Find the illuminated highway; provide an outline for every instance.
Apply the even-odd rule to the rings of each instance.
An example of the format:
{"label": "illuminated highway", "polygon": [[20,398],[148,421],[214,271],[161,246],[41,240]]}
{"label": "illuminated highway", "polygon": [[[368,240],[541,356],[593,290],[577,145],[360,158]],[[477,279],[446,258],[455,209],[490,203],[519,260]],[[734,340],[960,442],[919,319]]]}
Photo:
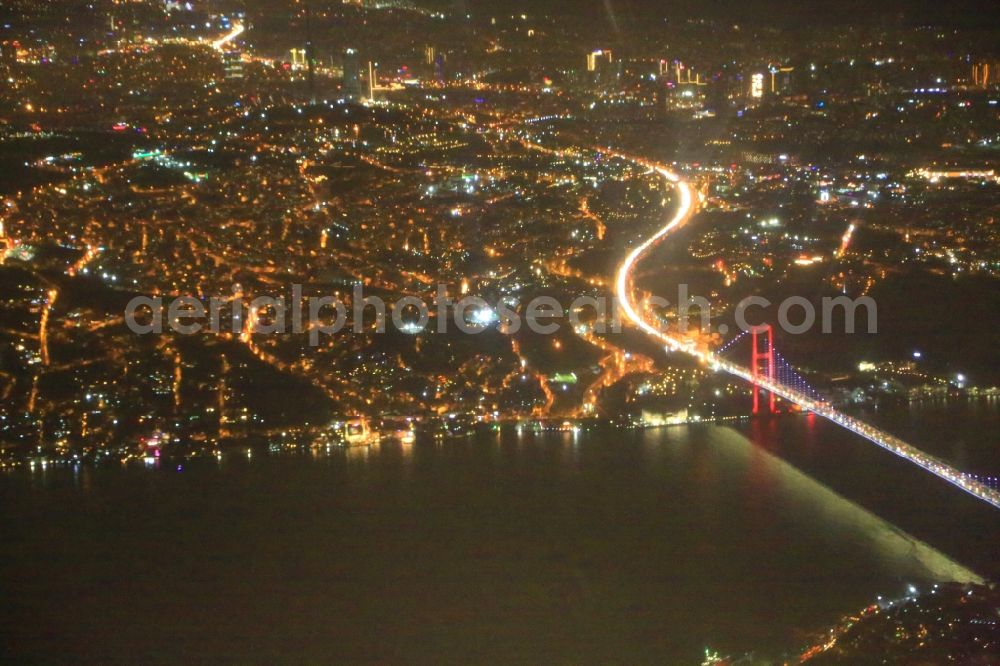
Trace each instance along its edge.
{"label": "illuminated highway", "polygon": [[[616,282],[616,293],[623,311],[627,318],[642,331],[666,344],[669,350],[688,353],[717,371],[726,372],[750,382],[755,382],[750,369],[728,362],[707,349],[699,349],[693,341],[673,335],[654,326],[641,316],[633,299],[631,276],[637,265],[650,249],[691,219],[696,209],[695,197],[689,184],[677,175],[663,167],[622,155],[617,155],[653,170],[675,185],[679,195],[679,206],[665,225],[630,252],[619,267]],[[756,380],[761,387],[802,408],[825,418],[849,430],[871,442],[917,465],[979,499],[1000,509],[1000,492],[957,470],[945,462],[927,454],[884,431],[834,409],[830,405],[807,396],[784,384],[761,377]]]}
{"label": "illuminated highway", "polygon": [[218,39],[212,42],[212,47],[217,50],[223,50],[224,45],[225,46],[237,37],[245,32],[245,27],[241,24],[235,22],[230,32]]}

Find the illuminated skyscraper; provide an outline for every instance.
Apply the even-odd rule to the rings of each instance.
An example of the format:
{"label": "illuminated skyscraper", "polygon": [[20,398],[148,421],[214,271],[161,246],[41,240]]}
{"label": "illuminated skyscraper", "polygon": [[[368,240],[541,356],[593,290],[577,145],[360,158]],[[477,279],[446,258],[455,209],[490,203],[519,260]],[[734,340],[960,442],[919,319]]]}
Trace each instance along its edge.
{"label": "illuminated skyscraper", "polygon": [[434,65],[434,69],[435,79],[442,82],[446,79],[446,59],[444,53],[438,53],[435,58]]}
{"label": "illuminated skyscraper", "polygon": [[987,88],[991,82],[996,82],[997,69],[998,65],[992,65],[987,62],[973,64],[972,69],[973,84],[977,87]]}
{"label": "illuminated skyscraper", "polygon": [[792,93],[792,79],[794,68],[789,66],[785,66],[771,65],[768,69],[770,77],[770,88],[769,92],[774,95],[787,95]]}
{"label": "illuminated skyscraper", "polygon": [[353,101],[359,101],[364,97],[365,89],[364,91],[362,66],[360,55],[356,49],[349,48],[344,51],[343,60],[343,90],[346,98]]}
{"label": "illuminated skyscraper", "polygon": [[613,62],[612,50],[598,49],[587,54],[587,72],[597,72],[602,68],[605,63],[610,64]]}
{"label": "illuminated skyscraper", "polygon": [[242,54],[238,51],[234,50],[224,52],[222,57],[225,73],[226,80],[238,80],[244,77]]}

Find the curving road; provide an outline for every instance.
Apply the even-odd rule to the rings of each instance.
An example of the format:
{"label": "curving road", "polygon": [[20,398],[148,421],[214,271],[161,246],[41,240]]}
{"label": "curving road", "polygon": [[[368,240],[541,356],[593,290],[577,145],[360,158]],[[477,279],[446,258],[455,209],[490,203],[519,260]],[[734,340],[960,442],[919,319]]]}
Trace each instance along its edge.
{"label": "curving road", "polygon": [[[717,371],[725,372],[750,382],[754,382],[750,369],[724,360],[710,351],[697,348],[694,342],[671,334],[649,323],[638,311],[632,295],[632,275],[636,266],[650,249],[690,220],[696,209],[695,197],[689,184],[678,175],[659,165],[649,163],[626,155],[615,155],[651,169],[676,186],[680,199],[679,206],[665,225],[630,252],[619,267],[616,282],[616,293],[623,312],[632,323],[647,334],[666,344],[669,350],[681,351],[695,357]],[[832,408],[829,404],[817,401],[782,383],[761,378],[757,380],[761,386],[786,400],[837,424],[890,452],[916,465],[981,500],[1000,509],[1000,492],[959,471],[943,461],[927,454],[886,432]]]}

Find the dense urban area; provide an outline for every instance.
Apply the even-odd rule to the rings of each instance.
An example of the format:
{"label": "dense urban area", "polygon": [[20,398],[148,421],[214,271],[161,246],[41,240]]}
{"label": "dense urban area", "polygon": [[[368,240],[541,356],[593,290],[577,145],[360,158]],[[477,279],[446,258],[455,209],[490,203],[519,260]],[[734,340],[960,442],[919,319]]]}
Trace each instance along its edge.
{"label": "dense urban area", "polygon": [[[776,415],[817,412],[995,504],[1000,467],[923,457],[856,424],[884,408],[959,399],[994,405],[1000,398],[1000,362],[994,334],[1000,312],[1000,48],[995,29],[923,25],[887,18],[862,23],[799,24],[632,14],[593,21],[583,15],[516,13],[413,0],[191,0],[6,1],[0,15],[0,468],[10,472],[85,465],[170,466],[197,460],[304,452],[318,456],[351,444],[440,442],[495,431],[611,432],[704,422],[740,422],[767,408]],[[944,584],[878,603],[789,649],[806,663],[987,663],[1000,658],[1000,599],[989,584]],[[767,324],[770,402],[728,365],[758,369],[759,331],[741,332],[738,303],[752,296],[774,303],[745,313],[754,327]],[[690,189],[692,214],[630,274],[621,262],[686,202],[675,184],[681,178]],[[615,283],[621,270],[641,316],[685,335],[673,353],[622,314]],[[175,325],[194,316],[169,304],[220,302],[221,324],[184,334]],[[503,318],[544,297],[552,333],[512,326]],[[335,331],[336,310],[287,312],[275,299],[298,305],[323,297],[344,305]],[[712,311],[653,306],[656,297],[681,304],[689,295],[708,299]],[[802,301],[824,318],[794,335],[777,318],[802,323]],[[707,652],[706,663],[759,663],[756,659]],[[139,298],[142,335],[128,321]],[[779,314],[777,304],[791,296],[800,304]]]}

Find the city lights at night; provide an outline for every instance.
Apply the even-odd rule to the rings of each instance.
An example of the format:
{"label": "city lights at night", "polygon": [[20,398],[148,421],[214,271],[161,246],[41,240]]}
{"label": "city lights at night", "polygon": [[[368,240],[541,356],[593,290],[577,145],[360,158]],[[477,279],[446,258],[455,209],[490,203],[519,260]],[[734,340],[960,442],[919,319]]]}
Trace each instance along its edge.
{"label": "city lights at night", "polygon": [[0,489],[4,502],[0,660],[11,662],[868,664],[1000,664],[1000,56],[1000,17],[986,0],[809,6],[784,0],[712,3],[690,0],[10,0],[0,4]]}

